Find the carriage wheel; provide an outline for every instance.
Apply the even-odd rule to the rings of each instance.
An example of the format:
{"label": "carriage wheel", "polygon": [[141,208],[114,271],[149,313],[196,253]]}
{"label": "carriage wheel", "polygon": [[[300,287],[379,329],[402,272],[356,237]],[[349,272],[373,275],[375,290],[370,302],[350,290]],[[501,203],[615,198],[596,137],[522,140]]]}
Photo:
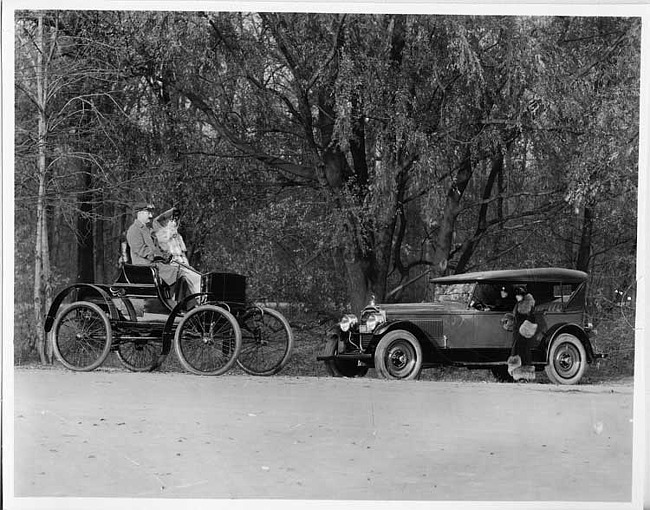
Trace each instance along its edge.
{"label": "carriage wheel", "polygon": [[242,350],[238,358],[237,362],[241,368],[250,374],[264,376],[272,375],[280,371],[286,364],[290,357],[294,342],[293,332],[288,322],[281,313],[273,309],[256,307],[249,310],[240,321],[242,332]]}
{"label": "carriage wheel", "polygon": [[53,326],[53,345],[55,356],[66,367],[75,371],[90,371],[100,366],[109,354],[112,341],[112,331],[108,317],[99,306],[93,303],[80,301],[72,304],[65,308],[57,317]]}
{"label": "carriage wheel", "polygon": [[142,372],[151,371],[157,368],[162,363],[161,348],[160,342],[155,342],[150,339],[121,340],[117,347],[116,354],[120,362],[128,369],[135,372]]}
{"label": "carriage wheel", "polygon": [[228,312],[222,308],[212,305],[203,305],[189,311],[183,318],[177,327],[174,339],[174,345],[179,361],[186,370],[197,375],[220,375],[228,371],[235,363],[242,347],[242,337],[240,328],[235,318]]}

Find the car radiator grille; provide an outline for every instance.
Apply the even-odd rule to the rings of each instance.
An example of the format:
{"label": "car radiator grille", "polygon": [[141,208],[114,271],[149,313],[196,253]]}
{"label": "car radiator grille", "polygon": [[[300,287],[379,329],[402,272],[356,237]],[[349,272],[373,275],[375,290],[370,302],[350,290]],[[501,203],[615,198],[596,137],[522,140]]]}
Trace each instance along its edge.
{"label": "car radiator grille", "polygon": [[360,337],[361,349],[364,350],[367,348],[371,341],[374,335],[370,334],[361,334]]}

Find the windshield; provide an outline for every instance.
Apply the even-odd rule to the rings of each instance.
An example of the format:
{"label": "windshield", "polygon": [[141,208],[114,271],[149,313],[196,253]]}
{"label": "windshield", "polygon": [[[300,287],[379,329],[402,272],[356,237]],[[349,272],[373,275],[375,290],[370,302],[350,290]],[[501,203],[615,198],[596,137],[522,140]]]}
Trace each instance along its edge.
{"label": "windshield", "polygon": [[475,284],[476,283],[461,283],[459,284],[454,284],[448,285],[438,284],[435,286],[434,303],[445,303],[452,302],[466,305],[469,303]]}

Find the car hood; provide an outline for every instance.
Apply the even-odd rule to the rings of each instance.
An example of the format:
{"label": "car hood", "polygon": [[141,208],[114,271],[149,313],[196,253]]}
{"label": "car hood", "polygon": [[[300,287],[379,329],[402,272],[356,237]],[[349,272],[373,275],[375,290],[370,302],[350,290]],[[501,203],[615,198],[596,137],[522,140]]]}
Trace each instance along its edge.
{"label": "car hood", "polygon": [[[443,313],[457,311],[463,311],[468,310],[467,305],[461,303],[451,302],[446,303],[414,303],[392,304],[378,304],[376,308],[386,313],[387,319],[415,313]],[[369,311],[369,308],[366,308],[365,312]]]}

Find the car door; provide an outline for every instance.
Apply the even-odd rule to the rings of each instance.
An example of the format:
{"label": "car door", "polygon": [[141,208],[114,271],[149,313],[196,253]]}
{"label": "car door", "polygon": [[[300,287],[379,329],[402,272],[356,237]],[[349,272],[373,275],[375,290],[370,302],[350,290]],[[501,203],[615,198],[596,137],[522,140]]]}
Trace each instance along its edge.
{"label": "car door", "polygon": [[[466,347],[479,348],[499,348],[510,347],[512,343],[512,333],[505,330],[502,321],[505,315],[514,308],[514,295],[510,285],[492,281],[490,282],[480,282],[476,284],[470,303],[474,333],[472,345]],[[501,290],[505,290],[508,294],[501,295]]]}
{"label": "car door", "polygon": [[512,346],[512,332],[506,331],[502,324],[502,320],[507,312],[490,310],[474,310],[472,319],[474,324],[474,334],[473,345],[466,347],[479,348],[503,348]]}

